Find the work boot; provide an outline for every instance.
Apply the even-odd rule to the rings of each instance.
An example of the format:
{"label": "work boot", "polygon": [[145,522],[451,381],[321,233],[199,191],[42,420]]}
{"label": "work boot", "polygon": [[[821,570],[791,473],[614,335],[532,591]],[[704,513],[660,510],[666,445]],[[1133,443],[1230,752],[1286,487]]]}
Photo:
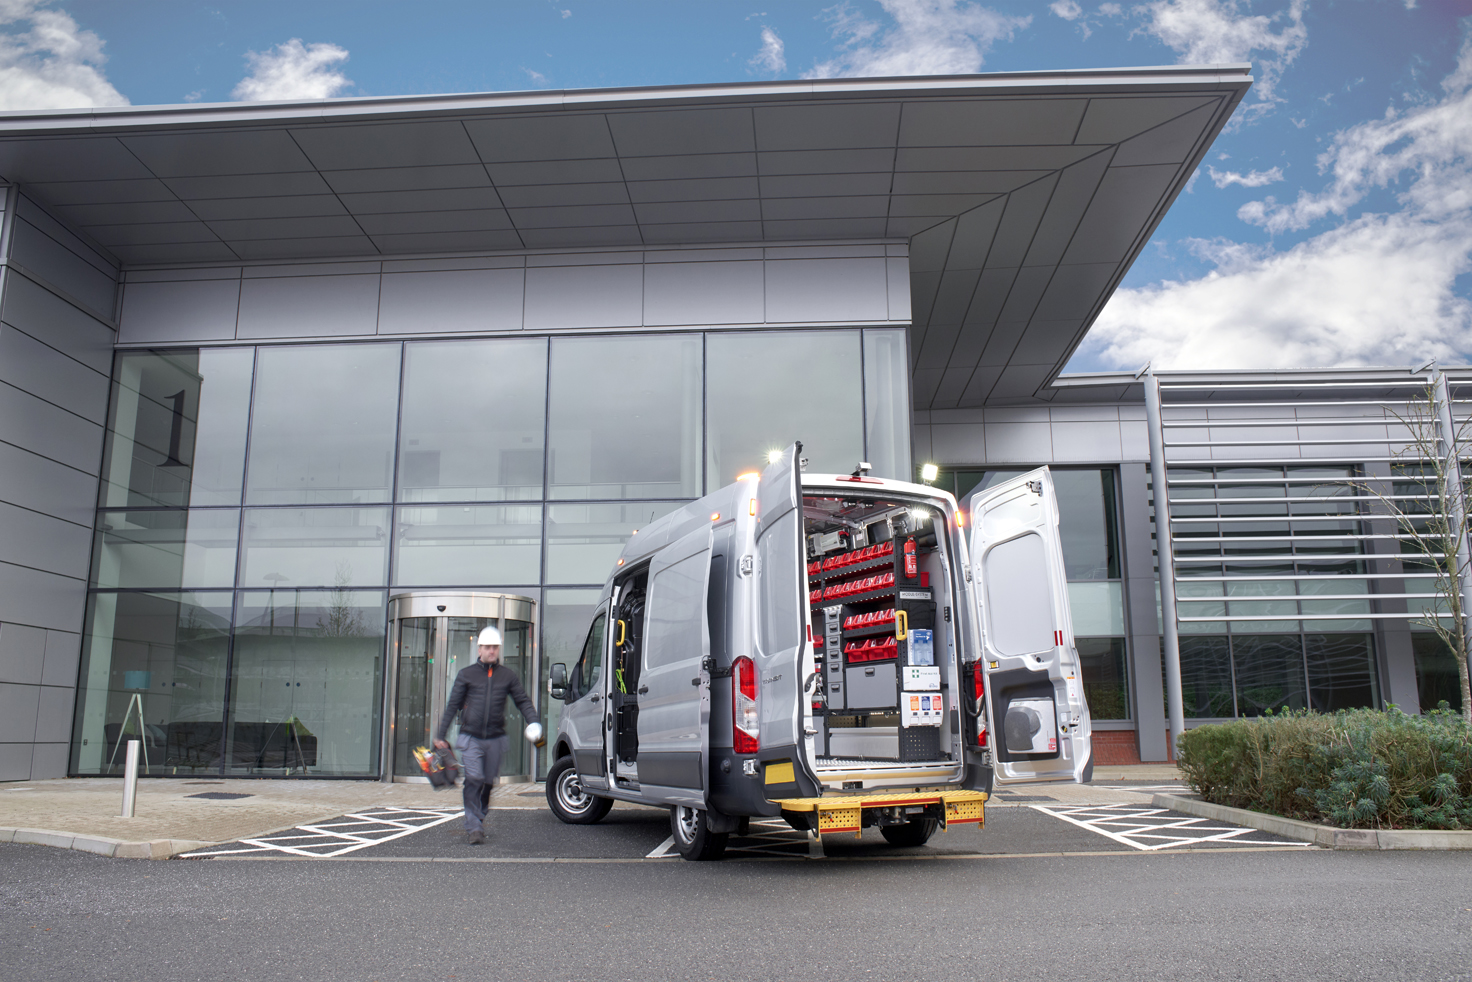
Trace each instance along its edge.
{"label": "work boot", "polygon": [[479,845],[485,843],[485,835],[481,830],[477,829],[468,833],[468,841],[470,845]]}

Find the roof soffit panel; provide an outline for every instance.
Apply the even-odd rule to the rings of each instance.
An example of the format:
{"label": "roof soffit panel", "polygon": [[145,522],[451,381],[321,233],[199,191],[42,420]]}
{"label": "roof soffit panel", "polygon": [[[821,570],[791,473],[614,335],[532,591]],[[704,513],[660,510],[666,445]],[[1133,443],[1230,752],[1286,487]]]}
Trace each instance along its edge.
{"label": "roof soffit panel", "polygon": [[735,177],[706,179],[651,181],[630,181],[626,184],[629,199],[636,203],[679,201],[724,200],[742,198],[755,198],[761,196],[762,188],[756,177]]}
{"label": "roof soffit panel", "polygon": [[164,178],[160,181],[181,198],[186,200],[201,199],[244,198],[263,196],[284,196],[318,194],[331,194],[332,190],[317,172],[307,172],[247,175]]}
{"label": "roof soffit panel", "polygon": [[944,267],[956,227],[956,220],[951,220],[924,232],[918,234],[911,240],[909,252],[909,263],[911,274],[940,272]]}
{"label": "roof soffit panel", "polygon": [[181,202],[171,198],[171,200],[62,206],[53,205],[54,212],[61,217],[79,227],[132,223],[187,222],[195,220],[199,217]]}
{"label": "roof soffit panel", "polygon": [[947,265],[962,268],[983,269],[986,265],[986,260],[1005,206],[1005,199],[999,198],[958,216],[956,229]]}
{"label": "roof soffit panel", "polygon": [[1009,193],[988,262],[988,266],[1001,267],[1020,266],[1033,238],[1058,178],[1055,174]]}
{"label": "roof soffit panel", "polygon": [[611,113],[608,122],[619,154],[633,156],[750,152],[756,149],[751,109],[743,107],[722,109]]}
{"label": "roof soffit panel", "polygon": [[1058,170],[1104,149],[1106,145],[1073,145],[1064,146],[939,147],[901,148],[896,152],[895,169],[897,173],[936,171],[975,171]]}
{"label": "roof soffit panel", "polygon": [[1021,99],[991,99],[967,101],[906,102],[901,119],[899,146],[904,147],[931,147],[1033,144],[1072,144],[1088,103],[1086,99],[1025,98]]}
{"label": "roof soffit panel", "polygon": [[767,198],[800,197],[822,197],[840,195],[888,195],[891,191],[893,177],[888,171],[878,173],[865,173],[765,176],[760,178],[760,196]]}
{"label": "roof soffit panel", "polygon": [[336,196],[329,194],[300,196],[208,199],[190,201],[189,210],[201,220],[208,221],[266,218],[284,218],[309,216],[346,215],[347,210]]}
{"label": "roof soffit panel", "polygon": [[307,127],[292,130],[292,135],[315,166],[322,170],[467,164],[477,164],[481,162],[463,124],[458,121],[437,121],[382,123],[355,126]]}
{"label": "roof soffit panel", "polygon": [[594,183],[570,185],[528,185],[509,187],[500,190],[500,195],[505,206],[509,208],[528,207],[621,204],[628,204],[630,199],[627,189],[622,182],[614,183]]}
{"label": "roof soffit panel", "polygon": [[1174,164],[1185,161],[1221,107],[1220,99],[1212,102],[1145,132],[1122,143],[1114,156],[1113,166]]}
{"label": "roof soffit panel", "polygon": [[764,151],[845,150],[868,147],[891,149],[895,146],[900,110],[898,103],[875,102],[757,108],[754,113],[757,150]]}
{"label": "roof soffit panel", "polygon": [[1075,164],[1061,172],[1053,194],[1039,223],[1032,243],[1023,262],[1024,266],[1056,264],[1072,239],[1082,216],[1099,187],[1112,154],[1105,152]]}
{"label": "roof soffit panel", "polygon": [[175,200],[175,195],[163,182],[152,178],[112,181],[83,181],[28,184],[28,188],[43,200],[55,207],[78,205],[103,204]]}
{"label": "roof soffit panel", "polygon": [[861,149],[851,151],[825,150],[791,151],[771,151],[757,154],[757,164],[762,176],[791,175],[815,175],[845,173],[888,172],[893,170],[894,150],[889,148]]}
{"label": "roof soffit panel", "polygon": [[502,199],[494,187],[368,192],[336,195],[352,214],[382,214],[415,211],[441,211],[459,208],[477,209],[502,207]]}
{"label": "roof soffit panel", "polygon": [[485,164],[485,169],[497,186],[508,186],[557,183],[570,184],[607,182],[623,180],[623,174],[619,160],[610,157],[573,160],[548,160]]}
{"label": "roof soffit panel", "polygon": [[893,191],[896,195],[913,194],[1005,194],[1048,175],[1052,171],[1042,170],[1021,171],[968,171],[895,173],[893,180]]}
{"label": "roof soffit panel", "polygon": [[614,162],[627,180],[666,180],[757,176],[758,172],[757,154],[748,152],[695,155],[666,155],[643,157],[623,157]]}
{"label": "roof soffit panel", "polygon": [[604,115],[595,113],[515,118],[467,120],[464,125],[482,161],[489,163],[501,163],[542,160],[568,160],[617,157]]}
{"label": "roof soffit panel", "polygon": [[1118,143],[1215,100],[1213,96],[1194,96],[1153,98],[1100,96],[1091,99],[1074,142],[1081,144],[1107,144]]}
{"label": "roof soffit panel", "polygon": [[286,131],[267,129],[158,134],[133,134],[120,137],[121,142],[130,150],[158,177],[190,177],[218,175],[285,173],[315,170],[314,166]]}
{"label": "roof soffit panel", "polygon": [[1177,172],[1175,164],[1109,168],[1078,225],[1073,239],[1060,261],[1067,264],[1122,261],[1129,248],[1162,200]]}
{"label": "roof soffit panel", "polygon": [[370,169],[324,172],[322,175],[335,193],[357,193],[430,189],[492,187],[484,166],[476,164],[429,167]]}
{"label": "roof soffit panel", "polygon": [[114,137],[76,137],[59,139],[28,139],[0,142],[0,173],[9,181],[26,184],[78,180],[94,180],[100,177],[115,179],[144,179],[156,176]]}

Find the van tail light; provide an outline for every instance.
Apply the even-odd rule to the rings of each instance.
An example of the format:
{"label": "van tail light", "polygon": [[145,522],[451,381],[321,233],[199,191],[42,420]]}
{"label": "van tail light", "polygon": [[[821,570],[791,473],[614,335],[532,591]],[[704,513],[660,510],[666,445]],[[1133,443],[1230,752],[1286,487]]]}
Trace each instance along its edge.
{"label": "van tail light", "polygon": [[987,745],[987,734],[984,707],[985,685],[985,675],[981,662],[976,662],[971,665],[972,677],[972,688],[977,721],[977,746],[984,749]]}
{"label": "van tail light", "polygon": [[757,694],[756,670],[753,660],[745,655],[734,660],[732,667],[733,687],[733,751],[738,754],[751,754],[759,751],[759,724],[756,699]]}

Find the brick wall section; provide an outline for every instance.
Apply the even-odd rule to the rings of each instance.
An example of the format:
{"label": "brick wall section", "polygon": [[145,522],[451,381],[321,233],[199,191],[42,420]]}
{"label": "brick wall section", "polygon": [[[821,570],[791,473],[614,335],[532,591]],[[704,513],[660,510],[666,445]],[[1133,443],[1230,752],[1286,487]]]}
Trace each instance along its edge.
{"label": "brick wall section", "polygon": [[1113,730],[1105,731],[1095,730],[1092,734],[1092,742],[1095,766],[1113,766],[1141,764],[1138,750],[1136,734],[1133,730]]}

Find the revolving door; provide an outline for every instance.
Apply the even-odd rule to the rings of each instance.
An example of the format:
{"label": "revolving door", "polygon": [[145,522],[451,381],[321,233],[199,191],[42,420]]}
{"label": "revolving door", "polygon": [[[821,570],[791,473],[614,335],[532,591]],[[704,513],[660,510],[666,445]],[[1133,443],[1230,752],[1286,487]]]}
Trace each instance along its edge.
{"label": "revolving door", "polygon": [[[534,691],[541,667],[535,651],[536,601],[523,596],[467,592],[426,592],[395,595],[388,604],[388,684],[385,688],[384,782],[427,781],[413,755],[414,748],[429,746],[457,673],[477,658],[476,636],[488,625],[499,628],[503,637],[502,662],[516,672],[534,701],[540,703]],[[502,764],[501,780],[512,783],[530,781],[537,772],[536,748],[527,743],[523,733],[526,723],[519,709],[508,699],[505,724],[511,741]],[[451,723],[447,738],[453,744],[459,725]]]}

